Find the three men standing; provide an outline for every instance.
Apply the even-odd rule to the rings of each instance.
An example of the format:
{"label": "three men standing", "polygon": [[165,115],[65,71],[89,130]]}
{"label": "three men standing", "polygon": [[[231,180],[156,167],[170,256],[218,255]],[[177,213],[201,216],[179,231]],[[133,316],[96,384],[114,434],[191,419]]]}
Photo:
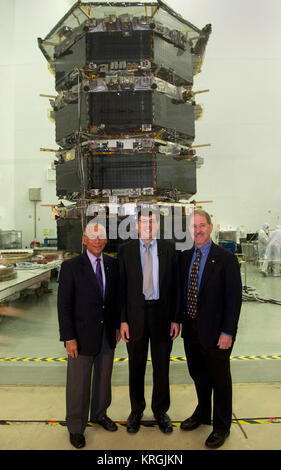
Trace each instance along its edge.
{"label": "three men standing", "polygon": [[[213,226],[209,215],[204,211],[196,210],[191,218],[190,228],[194,239],[194,247],[181,253],[179,257],[172,243],[156,238],[159,227],[159,213],[151,209],[147,212],[139,211],[137,224],[139,239],[121,245],[118,256],[119,262],[109,256],[101,255],[106,243],[105,229],[97,225],[89,224],[82,239],[87,248],[87,252],[62,264],[58,295],[58,309],[61,340],[66,342],[68,357],[67,384],[67,415],[66,420],[72,444],[81,448],[86,444],[83,434],[87,423],[91,396],[91,421],[99,423],[107,430],[113,431],[118,428],[105,414],[111,400],[111,377],[114,349],[121,336],[127,345],[129,361],[129,387],[131,411],[127,421],[127,432],[134,433],[138,432],[145,405],[145,373],[148,350],[150,344],[153,373],[153,390],[151,407],[160,429],[166,434],[174,430],[167,412],[170,405],[169,372],[170,357],[173,341],[179,334],[179,324],[182,320],[182,334],[189,372],[195,384],[198,404],[192,416],[181,423],[181,429],[185,431],[196,429],[200,424],[211,424],[213,393],[213,431],[205,442],[206,446],[212,448],[221,447],[229,433],[232,419],[232,383],[230,369],[230,355],[236,335],[242,300],[242,290],[239,264],[234,254],[212,243],[211,236]],[[93,387],[90,393],[93,363],[95,368]]]}

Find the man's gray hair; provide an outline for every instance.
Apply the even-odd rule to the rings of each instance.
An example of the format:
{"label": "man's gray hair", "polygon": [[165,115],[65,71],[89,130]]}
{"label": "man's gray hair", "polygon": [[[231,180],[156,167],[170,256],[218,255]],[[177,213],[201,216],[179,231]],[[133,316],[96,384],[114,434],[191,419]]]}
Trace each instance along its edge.
{"label": "man's gray hair", "polygon": [[206,218],[208,224],[212,224],[212,221],[210,216],[205,210],[201,209],[195,209],[193,215],[192,213],[192,217],[196,215],[198,215],[202,216]]}
{"label": "man's gray hair", "polygon": [[107,238],[106,230],[104,226],[96,221],[92,220],[86,225],[84,232],[84,235],[88,237],[89,238],[91,238],[90,234],[92,226],[94,228],[96,232],[101,232],[103,233],[105,238]]}

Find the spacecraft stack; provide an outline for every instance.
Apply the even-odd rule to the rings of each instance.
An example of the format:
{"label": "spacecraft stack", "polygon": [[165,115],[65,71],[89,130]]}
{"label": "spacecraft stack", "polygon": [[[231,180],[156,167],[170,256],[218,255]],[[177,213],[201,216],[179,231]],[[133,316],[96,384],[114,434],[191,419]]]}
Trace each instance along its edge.
{"label": "spacecraft stack", "polygon": [[84,224],[103,208],[109,218],[113,206],[121,218],[132,214],[132,204],[151,202],[170,208],[181,200],[189,200],[196,192],[196,170],[204,161],[196,155],[195,138],[195,121],[202,115],[202,108],[196,104],[193,88],[194,76],[200,72],[206,45],[211,31],[211,26],[207,24],[202,30],[189,23],[162,1],[115,1],[77,2],[72,7],[44,39],[38,38],[39,46],[55,76],[56,96],[50,99],[51,115],[55,122],[55,138],[59,148],[56,152],[56,194],[61,201],[68,201],[68,206],[62,202],[56,207],[58,248],[77,252],[81,246],[81,234]]}

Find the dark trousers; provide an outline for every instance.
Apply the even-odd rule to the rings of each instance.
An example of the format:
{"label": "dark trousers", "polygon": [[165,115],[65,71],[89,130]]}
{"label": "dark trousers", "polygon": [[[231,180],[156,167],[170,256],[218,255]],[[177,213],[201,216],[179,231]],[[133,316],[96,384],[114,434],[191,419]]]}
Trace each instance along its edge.
{"label": "dark trousers", "polygon": [[152,326],[152,318],[154,310],[158,306],[157,302],[146,304],[146,324],[145,333],[141,339],[127,343],[127,347],[129,360],[129,389],[131,406],[132,412],[140,414],[144,411],[146,405],[145,398],[145,375],[149,342],[150,346],[153,372],[153,387],[151,408],[155,416],[164,413],[169,409],[170,403],[169,371],[170,359],[170,355],[172,347],[172,341],[168,338],[159,338],[154,334]]}
{"label": "dark trousers", "polygon": [[198,404],[195,413],[203,423],[211,424],[212,400],[212,392],[213,394],[213,428],[215,432],[220,432],[224,433],[230,430],[232,418],[232,382],[230,368],[230,356],[232,348],[226,350],[222,350],[217,347],[213,348],[206,348],[200,344],[196,324],[196,320],[190,320],[191,326],[184,340],[184,344],[188,367],[190,375],[194,381],[198,399]]}
{"label": "dark trousers", "polygon": [[94,356],[84,356],[80,355],[76,358],[68,357],[67,372],[66,395],[66,422],[69,432],[74,433],[83,433],[88,423],[90,403],[91,402],[90,419],[94,420],[105,415],[107,409],[110,405],[111,401],[111,379],[114,354],[114,350],[110,348],[104,330],[102,346],[98,355]]}

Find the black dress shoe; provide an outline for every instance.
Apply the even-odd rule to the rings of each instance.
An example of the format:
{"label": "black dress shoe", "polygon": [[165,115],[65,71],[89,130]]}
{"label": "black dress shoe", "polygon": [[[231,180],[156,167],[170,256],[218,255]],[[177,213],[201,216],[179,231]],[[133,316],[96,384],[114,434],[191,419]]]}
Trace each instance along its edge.
{"label": "black dress shoe", "polygon": [[106,415],[101,418],[93,420],[91,420],[92,423],[96,423],[101,425],[105,430],[110,431],[117,431],[117,425]]}
{"label": "black dress shoe", "polygon": [[201,425],[202,424],[211,424],[211,421],[209,420],[205,420],[201,419],[198,415],[192,415],[192,416],[188,418],[181,423],[180,428],[185,431],[190,431],[195,429]]}
{"label": "black dress shoe", "polygon": [[161,431],[166,434],[171,433],[173,430],[172,424],[170,419],[168,415],[165,413],[163,413],[163,414],[155,416],[158,425]]}
{"label": "black dress shoe", "polygon": [[127,420],[126,426],[127,428],[127,432],[130,433],[137,433],[140,427],[140,423],[142,415],[142,414],[131,412]]}
{"label": "black dress shoe", "polygon": [[201,422],[199,418],[200,417],[192,416],[189,418],[188,418],[181,423],[180,428],[185,431],[190,431],[195,429],[200,426]]}
{"label": "black dress shoe", "polygon": [[215,449],[218,448],[224,444],[226,438],[229,436],[230,432],[222,433],[213,431],[209,436],[206,441],[205,444],[207,447]]}
{"label": "black dress shoe", "polygon": [[76,448],[83,448],[85,445],[85,438],[83,434],[74,433],[70,433],[70,441],[72,445]]}

